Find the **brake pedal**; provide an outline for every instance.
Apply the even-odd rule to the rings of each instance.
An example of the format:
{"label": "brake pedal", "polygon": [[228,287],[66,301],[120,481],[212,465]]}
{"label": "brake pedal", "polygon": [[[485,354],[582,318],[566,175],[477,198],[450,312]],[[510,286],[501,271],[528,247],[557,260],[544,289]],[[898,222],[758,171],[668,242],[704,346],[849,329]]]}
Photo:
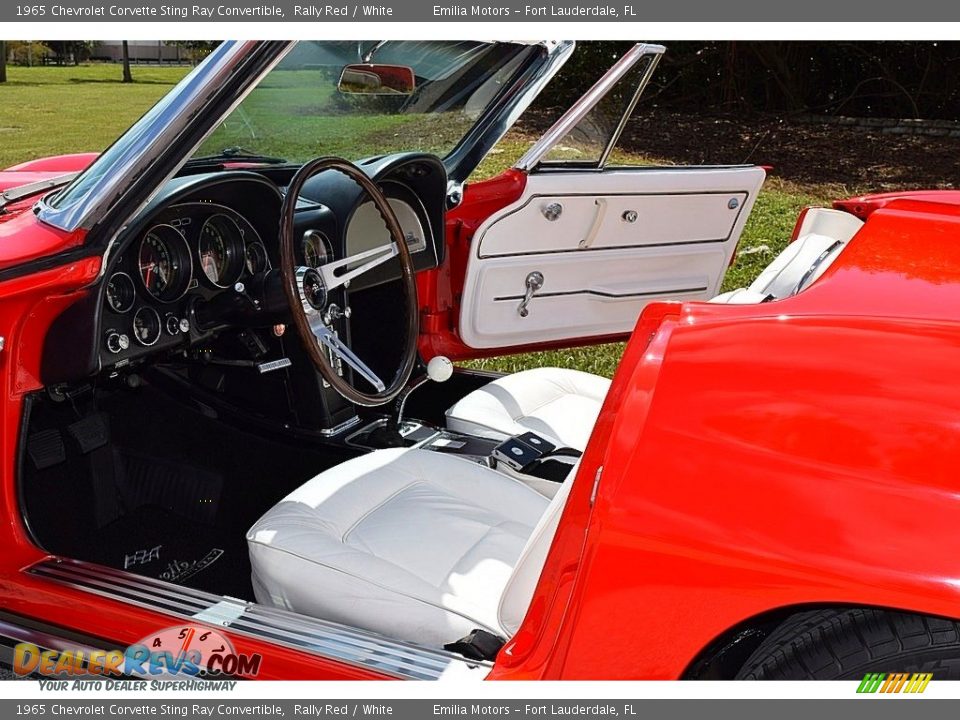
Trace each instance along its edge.
{"label": "brake pedal", "polygon": [[77,442],[83,454],[87,454],[106,445],[109,441],[109,428],[106,416],[103,412],[90,415],[68,426],[68,432]]}
{"label": "brake pedal", "polygon": [[56,428],[37,432],[29,437],[27,444],[27,451],[37,470],[44,470],[66,461],[66,449],[61,432]]}

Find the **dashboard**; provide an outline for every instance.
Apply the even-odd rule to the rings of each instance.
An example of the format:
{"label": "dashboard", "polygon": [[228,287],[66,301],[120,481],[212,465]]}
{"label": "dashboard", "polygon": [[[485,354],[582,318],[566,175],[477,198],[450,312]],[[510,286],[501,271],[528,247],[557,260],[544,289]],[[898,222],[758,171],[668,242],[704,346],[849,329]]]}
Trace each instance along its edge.
{"label": "dashboard", "polygon": [[[281,359],[288,365],[299,360],[295,342],[281,340],[277,332],[290,317],[279,278],[278,230],[284,189],[296,168],[286,167],[185,174],[170,181],[124,230],[107,253],[102,279],[87,297],[71,306],[54,322],[45,344],[41,372],[45,385],[72,383],[103,373],[114,376],[153,361],[170,361],[182,364],[218,362],[243,368]],[[298,262],[315,267],[392,241],[378,212],[360,188],[341,173],[327,172],[309,179],[298,198],[294,224]],[[418,153],[377,158],[358,163],[379,184],[398,217],[418,272],[438,265],[442,257],[446,175],[442,163],[433,156]],[[400,266],[394,259],[357,278],[333,300],[347,313],[330,319],[331,329],[354,345],[368,343],[372,354],[398,323],[393,314],[404,305],[399,295]]]}
{"label": "dashboard", "polygon": [[[103,327],[103,349],[110,365],[110,356],[132,358],[151,348],[174,345],[193,330],[195,335],[209,328],[193,328],[197,322],[195,306],[198,301],[208,301],[225,290],[246,293],[246,283],[273,268],[263,240],[251,222],[231,207],[210,201],[196,201],[175,205],[162,211],[151,224],[118,258],[104,288]],[[318,252],[310,252],[310,260],[323,261]]]}

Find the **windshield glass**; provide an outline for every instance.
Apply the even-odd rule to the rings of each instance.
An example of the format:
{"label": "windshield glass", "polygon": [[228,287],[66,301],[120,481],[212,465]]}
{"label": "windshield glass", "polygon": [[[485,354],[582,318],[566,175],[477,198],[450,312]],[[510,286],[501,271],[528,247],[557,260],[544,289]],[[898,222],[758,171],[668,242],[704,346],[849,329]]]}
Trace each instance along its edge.
{"label": "windshield glass", "polygon": [[[403,151],[423,151],[446,157],[535,49],[524,45],[442,41],[321,41],[300,43],[273,69],[197,150],[193,158],[259,155],[300,163],[321,155],[338,155],[351,160]],[[408,66],[415,72],[415,89],[410,95],[348,94],[338,91],[338,82],[345,65],[360,63]]]}

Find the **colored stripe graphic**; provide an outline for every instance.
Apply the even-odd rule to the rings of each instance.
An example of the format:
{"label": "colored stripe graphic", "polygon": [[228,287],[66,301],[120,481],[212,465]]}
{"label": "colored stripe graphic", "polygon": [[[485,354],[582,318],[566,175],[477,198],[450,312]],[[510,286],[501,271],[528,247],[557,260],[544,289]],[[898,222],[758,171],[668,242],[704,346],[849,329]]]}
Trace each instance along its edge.
{"label": "colored stripe graphic", "polygon": [[916,694],[923,693],[932,679],[932,673],[894,673],[890,674],[882,673],[867,673],[864,677],[857,689],[857,693],[869,694],[876,693],[886,694],[905,693]]}

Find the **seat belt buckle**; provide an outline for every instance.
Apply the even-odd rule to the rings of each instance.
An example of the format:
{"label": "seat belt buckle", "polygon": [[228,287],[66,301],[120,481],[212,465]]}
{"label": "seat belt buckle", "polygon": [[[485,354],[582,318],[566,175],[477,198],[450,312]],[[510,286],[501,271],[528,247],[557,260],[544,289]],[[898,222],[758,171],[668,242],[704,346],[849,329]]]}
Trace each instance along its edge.
{"label": "seat belt buckle", "polygon": [[502,463],[516,472],[521,472],[545,455],[542,451],[523,441],[518,437],[511,437],[497,445],[490,455],[498,464]]}

